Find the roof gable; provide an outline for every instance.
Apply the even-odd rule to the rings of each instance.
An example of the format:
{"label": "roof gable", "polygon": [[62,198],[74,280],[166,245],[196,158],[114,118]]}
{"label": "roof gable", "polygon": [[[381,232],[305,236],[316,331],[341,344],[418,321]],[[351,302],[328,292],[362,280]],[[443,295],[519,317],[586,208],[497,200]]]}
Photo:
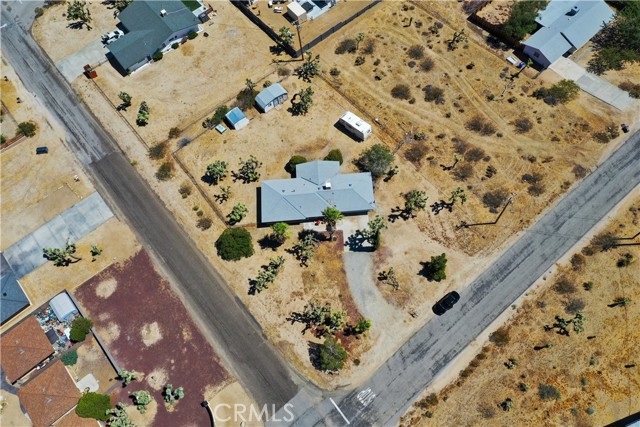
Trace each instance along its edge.
{"label": "roof gable", "polygon": [[313,161],[296,165],[296,177],[304,179],[318,185],[323,185],[328,180],[332,178],[339,173],[340,164],[336,161]]}
{"label": "roof gable", "polygon": [[2,355],[2,367],[6,375],[11,383],[15,382],[54,352],[54,350],[38,321],[34,316],[30,316],[2,335],[0,342],[0,348]]}

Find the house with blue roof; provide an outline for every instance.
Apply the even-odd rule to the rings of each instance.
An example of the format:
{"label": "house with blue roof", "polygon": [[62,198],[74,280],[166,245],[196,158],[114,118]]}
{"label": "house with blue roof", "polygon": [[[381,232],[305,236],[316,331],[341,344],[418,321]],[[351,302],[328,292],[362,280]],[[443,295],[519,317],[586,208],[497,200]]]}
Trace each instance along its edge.
{"label": "house with blue roof", "polygon": [[256,96],[255,101],[257,108],[264,113],[265,113],[277,106],[280,105],[286,101],[288,97],[288,92],[278,83],[274,83],[276,84],[272,84],[263,90]]}
{"label": "house with blue roof", "polygon": [[299,222],[310,221],[322,218],[322,211],[329,207],[335,207],[346,215],[352,215],[365,214],[375,208],[375,202],[372,177],[369,172],[361,173],[341,174],[339,161],[313,161],[296,165],[296,177],[292,179],[286,179],[266,180],[262,182],[260,200],[260,220],[264,225],[279,222]]}
{"label": "house with blue roof", "polygon": [[133,72],[149,62],[155,53],[171,51],[171,45],[182,41],[191,31],[198,32],[200,20],[187,6],[184,2],[177,0],[134,0],[118,15],[121,27],[125,30],[125,34],[107,46],[111,56],[124,72]]}
{"label": "house with blue roof", "polygon": [[546,68],[561,57],[570,55],[584,45],[615,17],[613,10],[602,0],[553,0],[537,14],[536,22],[542,27],[523,43],[525,53],[535,62]]}

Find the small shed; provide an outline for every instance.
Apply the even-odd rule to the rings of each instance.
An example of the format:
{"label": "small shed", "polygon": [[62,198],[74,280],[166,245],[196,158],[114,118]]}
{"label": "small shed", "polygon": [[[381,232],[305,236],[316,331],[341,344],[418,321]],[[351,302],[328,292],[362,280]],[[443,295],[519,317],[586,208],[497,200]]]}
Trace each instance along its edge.
{"label": "small shed", "polygon": [[232,129],[236,129],[237,130],[241,129],[245,127],[249,124],[249,120],[244,114],[240,108],[236,107],[231,110],[225,115],[225,119]]}
{"label": "small shed", "polygon": [[288,92],[278,83],[276,83],[271,85],[263,90],[256,96],[255,101],[257,106],[264,114],[276,106],[280,105],[286,101],[288,97]]}
{"label": "small shed", "polygon": [[294,22],[299,21],[297,22],[302,22],[306,21],[307,17],[307,11],[297,2],[293,1],[287,5],[287,10],[286,15]]}
{"label": "small shed", "polygon": [[56,316],[60,321],[66,321],[70,319],[78,313],[77,307],[75,305],[72,301],[67,293],[63,292],[52,299],[49,303],[52,310]]}

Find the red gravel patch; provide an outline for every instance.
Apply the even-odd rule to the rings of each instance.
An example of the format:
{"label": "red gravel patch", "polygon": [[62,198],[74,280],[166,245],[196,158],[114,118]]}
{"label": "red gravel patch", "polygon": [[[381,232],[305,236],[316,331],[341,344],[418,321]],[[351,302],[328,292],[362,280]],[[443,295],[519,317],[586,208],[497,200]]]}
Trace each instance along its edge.
{"label": "red gravel patch", "polygon": [[[207,412],[200,404],[207,388],[217,387],[229,379],[229,375],[212,348],[193,322],[186,308],[170,287],[169,283],[156,271],[150,258],[145,251],[141,251],[123,264],[111,266],[79,287],[75,292],[75,296],[88,317],[92,319],[99,335],[103,338],[116,361],[123,369],[134,370],[146,374],[142,383],[135,381],[125,389],[118,388],[112,393],[115,401],[131,403],[129,395],[134,390],[145,389],[152,393],[158,404],[158,412],[152,423],[156,426],[206,426],[210,424]],[[185,398],[170,412],[164,407],[159,382],[172,384],[174,388],[184,386]],[[98,289],[108,283],[113,292],[105,294]],[[162,382],[161,375],[151,379],[152,372],[166,373],[166,381]]]}

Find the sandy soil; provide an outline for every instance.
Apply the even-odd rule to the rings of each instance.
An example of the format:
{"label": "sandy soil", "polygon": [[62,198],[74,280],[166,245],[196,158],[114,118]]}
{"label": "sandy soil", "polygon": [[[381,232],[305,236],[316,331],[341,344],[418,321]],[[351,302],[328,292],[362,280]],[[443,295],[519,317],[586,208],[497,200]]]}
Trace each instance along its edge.
{"label": "sandy soil", "polygon": [[76,364],[67,367],[71,375],[76,382],[88,374],[93,374],[99,384],[98,393],[106,393],[111,386],[117,381],[117,373],[112,366],[99,345],[91,334],[88,339],[77,348],[78,360]]}
{"label": "sandy soil", "polygon": [[[114,401],[130,402],[129,395],[133,390],[148,389],[158,403],[155,419],[148,419],[148,425],[205,425],[208,421],[206,413],[199,405],[205,392],[209,387],[220,387],[230,380],[230,376],[205,338],[201,334],[178,297],[171,289],[169,284],[156,270],[147,254],[141,251],[127,261],[111,266],[88,281],[75,291],[75,295],[89,317],[93,319],[96,329],[101,336],[108,335],[112,324],[117,324],[119,331],[118,336],[109,338],[109,350],[122,368],[145,374],[143,380],[133,382],[127,387],[114,389]],[[186,397],[169,409],[163,404],[162,389],[169,382],[175,387],[184,386]],[[116,279],[117,289],[106,299],[97,295],[97,286],[108,279]],[[145,326],[155,324],[162,333],[160,337],[154,335],[153,327],[148,327],[151,337],[145,335]],[[188,329],[191,340],[182,339],[184,329]],[[153,345],[141,345],[148,338],[152,338]],[[128,313],[124,318],[121,313]]]}
{"label": "sandy soil", "polygon": [[25,416],[21,409],[19,400],[17,396],[1,389],[0,394],[0,424],[4,427],[28,427],[32,425],[30,419]]}
{"label": "sandy soil", "polygon": [[[586,257],[586,265],[582,271],[576,272],[566,262],[574,253],[579,253],[583,245],[579,245],[576,251],[571,251],[553,274],[545,275],[506,321],[511,342],[502,348],[489,344],[480,352],[486,356],[475,358],[465,370],[467,376],[461,376],[438,394],[440,403],[415,410],[406,416],[402,425],[458,425],[462,424],[485,425],[575,425],[580,426],[603,425],[636,412],[640,409],[640,400],[635,392],[640,384],[640,375],[637,369],[633,343],[639,341],[638,331],[633,327],[640,317],[637,300],[640,294],[636,285],[640,270],[637,262],[623,268],[616,267],[616,263],[624,253],[631,253],[637,259],[640,254],[636,246],[621,247]],[[554,323],[554,315],[571,318],[565,311],[567,301],[577,299],[585,303],[585,330],[583,334],[570,333],[568,338],[552,331],[545,332],[543,326]],[[614,217],[604,229],[621,236],[633,234],[639,222],[640,199],[636,193],[621,204]],[[559,389],[561,396],[560,401],[542,402],[537,395],[539,383],[551,384]],[[557,293],[553,288],[558,278],[567,277],[577,288],[574,293],[563,295]],[[608,307],[619,296],[629,297],[632,302],[626,307]],[[497,405],[508,397],[514,400],[514,408],[509,412],[503,412]],[[521,363],[514,369],[509,371],[503,364],[509,358],[514,358]],[[526,383],[530,388],[526,393],[517,389],[520,382]],[[593,290],[587,291],[581,284],[594,281]],[[466,366],[457,363],[450,367],[453,373]],[[533,349],[551,342],[552,348]],[[593,415],[587,415],[586,410],[590,407],[596,411]],[[428,411],[431,419],[420,417]],[[479,342],[477,348],[485,343]]]}
{"label": "sandy soil", "polygon": [[[64,133],[57,125],[51,123],[39,105],[25,89],[9,65],[2,59],[2,73],[8,77],[8,81],[0,80],[2,100],[17,122],[32,120],[39,126],[35,137],[25,139],[0,154],[0,191],[1,195],[0,210],[2,217],[0,250],[3,250],[94,191],[93,187],[73,155],[63,143]],[[49,146],[49,153],[44,155],[35,155],[35,148],[40,146]],[[23,99],[22,103],[15,102],[17,97]],[[78,182],[73,179],[77,174]]]}
{"label": "sandy soil", "polygon": [[[216,419],[216,425],[227,427],[235,426],[239,425],[242,421],[246,421],[247,425],[253,427],[261,427],[263,423],[250,415],[250,409],[245,413],[241,413],[240,410],[245,407],[250,408],[254,403],[246,393],[242,387],[238,382],[233,382],[219,391],[212,388],[205,391],[204,399],[208,401]],[[259,412],[263,408],[254,407]],[[269,408],[270,414],[273,414],[273,410]],[[241,408],[236,412],[235,407]]]}

